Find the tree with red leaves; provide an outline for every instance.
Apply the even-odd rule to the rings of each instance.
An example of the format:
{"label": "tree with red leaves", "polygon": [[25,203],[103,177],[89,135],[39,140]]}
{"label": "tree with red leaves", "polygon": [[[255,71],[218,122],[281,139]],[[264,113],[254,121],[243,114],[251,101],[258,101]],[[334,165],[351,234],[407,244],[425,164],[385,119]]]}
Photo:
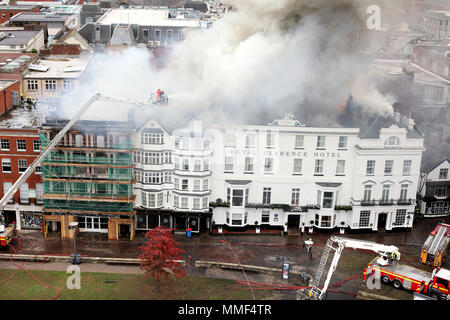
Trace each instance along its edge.
{"label": "tree with red leaves", "polygon": [[151,276],[156,282],[155,292],[160,292],[160,282],[161,278],[168,279],[169,274],[174,276],[180,278],[186,275],[184,268],[184,266],[174,260],[182,260],[178,253],[183,253],[184,250],[177,248],[175,240],[172,233],[172,229],[164,228],[159,226],[154,229],[147,232],[145,235],[147,242],[139,248],[141,252],[139,256],[140,262],[140,269],[145,271],[145,277],[147,278]]}

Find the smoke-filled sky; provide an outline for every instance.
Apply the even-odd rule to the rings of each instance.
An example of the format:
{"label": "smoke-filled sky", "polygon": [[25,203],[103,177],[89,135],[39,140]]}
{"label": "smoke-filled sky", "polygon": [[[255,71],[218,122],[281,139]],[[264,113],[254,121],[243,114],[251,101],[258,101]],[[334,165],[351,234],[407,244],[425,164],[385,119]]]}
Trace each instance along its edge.
{"label": "smoke-filled sky", "polygon": [[[392,114],[391,101],[376,90],[370,71],[368,62],[358,55],[360,39],[366,36],[365,28],[367,15],[359,0],[227,0],[235,9],[213,24],[213,28],[189,31],[184,42],[177,45],[166,60],[168,65],[160,70],[150,65],[151,53],[145,48],[130,48],[122,51],[95,54],[85,75],[87,81],[71,95],[74,103],[66,106],[65,115],[68,109],[75,110],[96,91],[109,96],[147,102],[151,92],[161,87],[169,96],[168,118],[176,122],[187,121],[193,117],[215,123],[249,123],[264,124],[281,116],[286,112],[293,112],[298,120],[314,125],[329,125],[334,122],[335,113],[346,101],[349,93],[371,113]],[[88,113],[95,118],[107,115],[123,120],[124,105],[112,104],[106,108],[91,108]]]}

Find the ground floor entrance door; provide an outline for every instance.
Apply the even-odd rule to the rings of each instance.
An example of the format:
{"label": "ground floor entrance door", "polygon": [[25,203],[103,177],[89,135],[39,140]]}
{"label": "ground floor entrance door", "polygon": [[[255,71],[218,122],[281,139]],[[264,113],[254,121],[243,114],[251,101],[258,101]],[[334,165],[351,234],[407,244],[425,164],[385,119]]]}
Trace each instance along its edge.
{"label": "ground floor entrance door", "polygon": [[378,216],[378,222],[377,226],[378,230],[387,228],[386,227],[387,217],[387,213],[379,213]]}

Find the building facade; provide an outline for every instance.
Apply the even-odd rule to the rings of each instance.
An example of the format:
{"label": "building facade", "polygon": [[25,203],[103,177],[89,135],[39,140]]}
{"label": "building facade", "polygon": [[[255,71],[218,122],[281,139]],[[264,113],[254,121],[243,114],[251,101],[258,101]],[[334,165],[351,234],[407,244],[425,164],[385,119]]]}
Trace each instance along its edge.
{"label": "building facade", "polygon": [[434,39],[445,39],[450,37],[450,10],[429,10],[424,13],[423,28],[423,32],[427,34]]}
{"label": "building facade", "polygon": [[450,201],[449,192],[450,180],[449,176],[450,166],[450,161],[447,159],[422,174],[419,186],[418,193],[419,200],[418,205],[421,214],[427,217],[436,217],[449,215],[450,209]]}

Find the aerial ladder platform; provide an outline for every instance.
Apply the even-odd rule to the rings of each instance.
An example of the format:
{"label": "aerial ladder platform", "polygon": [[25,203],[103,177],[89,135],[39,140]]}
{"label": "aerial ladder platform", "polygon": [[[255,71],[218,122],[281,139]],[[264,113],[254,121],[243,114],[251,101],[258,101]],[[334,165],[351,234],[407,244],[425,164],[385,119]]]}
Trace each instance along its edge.
{"label": "aerial ladder platform", "polygon": [[430,234],[424,243],[421,250],[420,258],[420,262],[426,264],[430,264],[435,267],[440,267],[445,257],[450,244],[450,225],[442,223],[439,223],[435,228]]}

